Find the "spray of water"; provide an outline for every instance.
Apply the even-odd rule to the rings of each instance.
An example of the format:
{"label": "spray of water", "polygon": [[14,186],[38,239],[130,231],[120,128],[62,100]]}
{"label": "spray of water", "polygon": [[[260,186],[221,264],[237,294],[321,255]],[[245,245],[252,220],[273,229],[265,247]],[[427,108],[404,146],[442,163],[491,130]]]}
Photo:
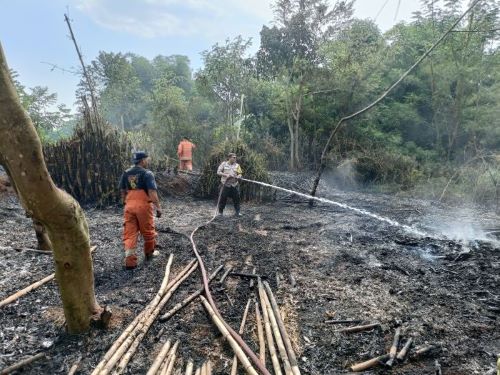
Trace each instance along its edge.
{"label": "spray of water", "polygon": [[323,198],[316,197],[306,194],[287,189],[258,181],[250,180],[242,178],[242,180],[259,185],[277,190],[282,191],[302,197],[311,200],[311,199],[320,202],[333,205],[349,210],[356,212],[363,215],[368,216],[380,221],[384,222],[388,224],[402,229],[415,235],[423,237],[427,237],[430,235],[426,233],[408,225],[402,224],[398,222],[393,220],[373,213],[366,210],[350,206],[346,204]]}

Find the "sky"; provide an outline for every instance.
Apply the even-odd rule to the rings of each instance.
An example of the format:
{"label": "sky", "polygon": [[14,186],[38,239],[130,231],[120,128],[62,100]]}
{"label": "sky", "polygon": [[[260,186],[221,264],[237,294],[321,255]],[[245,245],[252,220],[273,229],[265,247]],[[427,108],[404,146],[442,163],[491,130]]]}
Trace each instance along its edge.
{"label": "sky", "polygon": [[[72,27],[86,63],[96,58],[100,51],[121,53],[131,52],[151,59],[158,55],[182,54],[189,57],[194,72],[203,65],[199,53],[215,44],[238,35],[253,39],[253,48],[257,50],[259,43],[259,33],[263,24],[270,25],[273,17],[270,0],[45,0],[1,0],[0,21],[0,39],[9,67],[18,73],[18,79],[25,87],[48,86],[49,92],[58,93],[58,102],[73,108],[78,77],[67,71],[74,71],[80,66],[63,14],[68,14],[72,22]],[[411,20],[412,14],[420,8],[419,0],[355,0],[355,17],[374,19],[383,32],[399,22]]]}

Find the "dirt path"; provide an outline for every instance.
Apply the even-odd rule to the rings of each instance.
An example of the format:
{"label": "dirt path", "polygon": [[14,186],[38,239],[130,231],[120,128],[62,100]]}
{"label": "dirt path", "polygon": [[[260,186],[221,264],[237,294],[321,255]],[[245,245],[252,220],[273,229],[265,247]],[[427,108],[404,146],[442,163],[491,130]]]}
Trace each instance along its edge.
{"label": "dirt path", "polygon": [[[310,209],[304,201],[280,195],[277,202],[244,205],[243,218],[223,217],[198,233],[196,240],[209,271],[222,264],[243,272],[251,272],[254,266],[258,274],[266,276],[276,294],[295,348],[303,374],[345,374],[349,365],[383,354],[390,348],[396,326],[402,326],[403,341],[412,336],[416,345],[435,344],[439,349],[421,358],[412,358],[390,370],[379,367],[372,373],[415,374],[434,374],[437,359],[445,374],[483,374],[493,367],[500,348],[499,314],[500,310],[500,251],[497,245],[485,241],[463,242],[420,238],[384,223],[331,206],[320,205]],[[132,272],[122,270],[121,233],[121,212],[119,208],[87,211],[92,241],[98,248],[94,258],[96,289],[100,303],[111,307],[114,314],[112,327],[107,331],[94,330],[89,335],[71,337],[63,333],[63,319],[55,282],[51,282],[14,303],[0,310],[0,369],[38,351],[47,351],[51,361],[42,360],[25,369],[26,374],[66,373],[79,356],[83,356],[81,373],[87,374],[97,363],[116,336],[153,296],[160,284],[168,254],[174,253],[174,273],[194,257],[185,234],[212,216],[213,202],[193,200],[189,198],[168,198],[165,215],[157,225],[162,256]],[[180,340],[180,357],[185,361],[190,357],[197,363],[210,356],[218,374],[229,373],[232,353],[213,326],[200,304],[195,302],[165,323],[155,322],[129,366],[130,374],[145,373],[163,342],[168,338]],[[451,222],[451,217],[457,217],[446,207],[438,207],[429,203],[387,196],[322,190],[320,194],[354,206],[372,211],[428,231],[435,230],[437,222]],[[0,279],[0,299],[4,297],[54,271],[50,256],[0,249],[4,265]],[[35,247],[35,238],[28,220],[14,201],[3,199],[0,204],[0,246]],[[254,296],[247,280],[229,277],[223,288],[215,282],[212,291],[223,315],[233,327],[238,327],[246,301]],[[329,319],[353,319],[380,323],[381,327],[365,333],[345,334],[337,332],[342,326],[325,323]],[[172,306],[200,286],[199,276],[188,279],[168,306]],[[244,336],[253,349],[257,349],[254,317],[251,313]],[[486,228],[498,226],[498,217],[478,213],[477,225]]]}

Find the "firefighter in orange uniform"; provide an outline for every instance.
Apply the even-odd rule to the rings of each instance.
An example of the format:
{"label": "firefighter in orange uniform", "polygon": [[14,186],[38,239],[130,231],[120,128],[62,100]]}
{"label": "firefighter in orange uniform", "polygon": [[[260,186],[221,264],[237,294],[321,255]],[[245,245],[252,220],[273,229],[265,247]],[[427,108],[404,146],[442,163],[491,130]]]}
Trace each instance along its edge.
{"label": "firefighter in orange uniform", "polygon": [[193,151],[196,147],[196,145],[190,141],[188,137],[183,137],[181,141],[178,146],[177,154],[180,162],[179,169],[182,170],[192,171],[193,167],[192,159],[192,155]]}
{"label": "firefighter in orange uniform", "polygon": [[153,213],[153,205],[156,209],[156,217],[160,218],[162,213],[157,192],[157,187],[154,175],[150,170],[146,169],[149,163],[149,158],[147,153],[141,151],[135,153],[133,161],[134,166],[125,171],[122,176],[120,182],[120,188],[123,201],[125,205],[124,212],[124,222],[123,239],[125,251],[125,269],[133,269],[137,267],[137,260],[136,249],[139,232],[143,237],[144,241],[144,252],[146,261],[150,259],[159,252],[155,251],[156,239],[156,235]]}

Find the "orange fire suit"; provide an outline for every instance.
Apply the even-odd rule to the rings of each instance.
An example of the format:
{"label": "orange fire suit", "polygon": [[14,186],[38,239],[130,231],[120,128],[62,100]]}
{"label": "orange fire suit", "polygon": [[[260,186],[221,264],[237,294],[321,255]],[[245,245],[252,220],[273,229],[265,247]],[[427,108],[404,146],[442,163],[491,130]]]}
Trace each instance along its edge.
{"label": "orange fire suit", "polygon": [[196,145],[191,142],[187,140],[183,140],[179,143],[177,152],[179,159],[180,163],[179,168],[181,170],[187,170],[192,171],[193,166],[192,161],[192,153],[193,151],[196,147]]}
{"label": "orange fire suit", "polygon": [[124,219],[123,240],[125,252],[125,266],[128,268],[133,268],[137,266],[137,261],[136,248],[139,234],[143,235],[144,243],[144,254],[147,256],[153,254],[156,244],[156,238],[157,234],[155,230],[153,210],[153,206],[147,192],[148,188],[156,190],[156,185],[152,172],[143,168],[136,166],[126,171],[123,175],[120,184],[121,191],[126,191],[124,215]]}

